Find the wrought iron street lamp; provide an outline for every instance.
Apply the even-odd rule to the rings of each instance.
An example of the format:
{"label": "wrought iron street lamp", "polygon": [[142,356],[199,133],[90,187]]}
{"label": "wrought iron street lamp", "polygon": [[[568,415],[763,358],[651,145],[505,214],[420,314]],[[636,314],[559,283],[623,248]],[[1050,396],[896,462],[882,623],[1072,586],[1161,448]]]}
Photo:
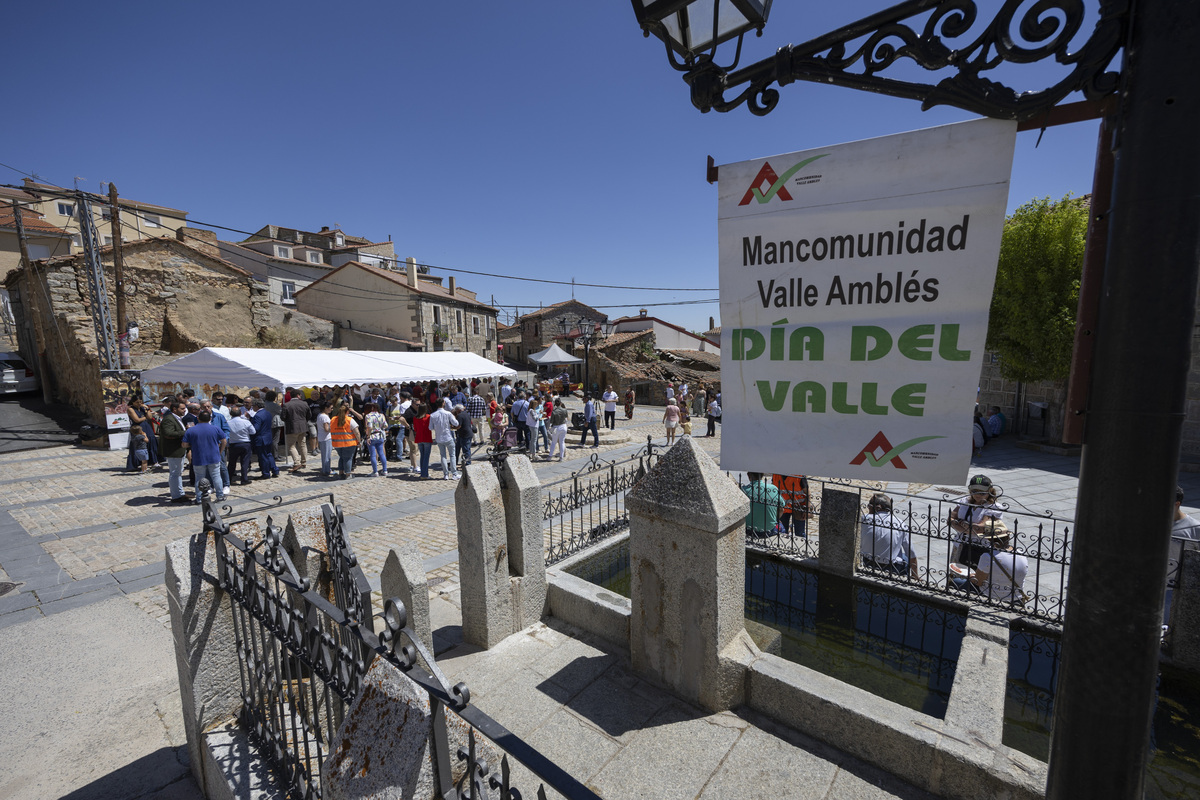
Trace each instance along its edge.
{"label": "wrought iron street lamp", "polygon": [[593,344],[600,344],[612,334],[614,325],[611,321],[597,322],[584,317],[579,318],[573,325],[566,316],[559,318],[558,322],[562,337],[571,339],[584,345],[584,394],[591,393],[590,370],[590,350]]}
{"label": "wrought iron street lamp", "polygon": [[[642,31],[664,40],[671,66],[683,72],[698,110],[730,111],[744,102],[755,115],[767,115],[779,102],[778,86],[809,80],[922,101],[923,108],[947,104],[989,117],[1052,124],[1107,115],[1102,130],[1102,156],[1112,155],[1111,181],[1098,169],[1095,196],[1112,198],[1092,206],[1093,232],[1107,224],[1107,241],[1087,255],[1098,259],[1095,321],[1076,338],[1093,342],[1087,406],[1078,408],[1086,430],[1071,556],[1070,593],[1053,723],[1047,797],[1142,797],[1160,646],[1162,601],[1186,397],[1200,260],[1200,151],[1194,144],[1200,124],[1200,94],[1195,87],[1195,37],[1200,28],[1200,2],[1190,0],[995,0],[992,20],[982,20],[975,0],[909,0],[738,70],[743,36],[765,25],[768,3],[756,6],[762,17],[750,18],[748,4],[734,0],[632,1]],[[1020,92],[998,80],[997,66],[1052,61],[1069,72],[1046,88]],[[935,82],[923,83],[884,75],[905,59],[926,70],[951,73]],[[1075,117],[1059,102],[1077,90],[1090,101],[1091,113]],[[715,64],[716,46],[737,38],[737,51],[729,68]],[[1090,5],[1095,23],[1082,45],[1070,52]]]}
{"label": "wrought iron street lamp", "polygon": [[[981,25],[975,0],[909,0],[799,45],[780,47],[775,55],[738,70],[744,35],[753,29],[761,36],[771,3],[740,0],[631,1],[644,35],[654,35],[664,42],[671,67],[683,72],[695,106],[702,111],[729,111],[745,103],[755,115],[765,115],[776,107],[780,94],[772,85],[786,86],[796,81],[813,81],[921,100],[924,108],[949,104],[991,117],[1025,120],[1046,112],[1075,90],[1092,100],[1116,91],[1120,75],[1107,69],[1125,42],[1128,2],[1099,0],[1099,18],[1088,40],[1074,54],[1067,51],[1084,20],[1085,0],[1007,0],[989,23]],[[1042,90],[1020,93],[992,78],[1001,63],[1031,63],[1051,58],[1071,70],[1062,80]],[[933,85],[884,77],[882,72],[906,58],[928,70],[952,69],[955,73]],[[714,62],[718,45],[736,38],[737,46],[732,63],[724,68]],[[726,100],[726,91],[744,86],[738,95]]]}

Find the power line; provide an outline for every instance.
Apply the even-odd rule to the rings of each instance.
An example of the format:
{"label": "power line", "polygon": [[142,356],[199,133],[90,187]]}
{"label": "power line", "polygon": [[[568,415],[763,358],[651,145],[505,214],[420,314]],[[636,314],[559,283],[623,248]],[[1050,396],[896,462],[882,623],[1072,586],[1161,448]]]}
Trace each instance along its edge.
{"label": "power line", "polygon": [[[245,251],[242,257],[259,264],[267,269],[285,273],[309,281],[311,276],[269,259],[266,255],[245,247],[239,243],[231,243]],[[638,302],[590,306],[596,309],[619,309],[649,307],[660,307],[718,303],[720,298],[711,299],[653,303]],[[593,288],[621,288],[629,290],[669,290],[662,287],[620,287],[596,284],[588,284],[511,276],[498,276],[518,280],[567,285],[575,285]],[[406,307],[411,300],[409,294],[396,292],[374,292],[373,297],[390,297],[405,301],[375,310],[393,310]],[[158,216],[254,236],[258,234],[218,225],[214,225],[169,214],[158,214]],[[320,290],[327,295],[363,300],[364,294],[337,291],[334,287],[326,286]],[[545,306],[526,306],[502,304],[496,308],[476,301],[488,308],[503,309],[511,308],[519,315],[520,309],[538,310]],[[467,274],[497,277],[487,273],[447,268],[424,264],[416,265]],[[76,198],[78,192],[55,187],[61,191],[46,191],[47,195],[60,195],[65,198]],[[123,218],[120,223],[142,237],[144,233],[141,229]],[[185,231],[184,236],[198,242],[209,244],[206,240]],[[107,198],[96,196],[96,201],[107,206]],[[380,256],[384,260],[399,264],[399,259],[390,259]],[[342,311],[351,310],[343,307],[330,310]],[[707,290],[685,289],[681,291],[713,291]]]}
{"label": "power line", "polygon": [[[645,291],[702,292],[718,291],[712,288],[682,287],[650,287],[597,284],[518,276],[477,271],[418,262],[416,266],[448,272],[495,278],[577,287]],[[206,227],[237,233],[248,237],[259,236],[260,234],[204,221],[159,212],[156,216],[172,219]],[[399,265],[402,260],[398,257],[389,257],[373,254],[369,254],[386,261]],[[59,191],[50,190],[45,193],[54,194],[60,192],[65,196],[74,196],[74,192],[60,187],[54,187]],[[101,196],[97,195],[95,202],[107,202]],[[12,188],[25,188],[11,185],[6,185]]]}
{"label": "power line", "polygon": [[[595,305],[590,307],[597,309],[675,306],[697,304],[707,304],[719,302],[719,297],[710,299],[654,303],[637,302],[622,304]],[[311,277],[270,260],[265,254],[243,247],[246,252],[242,257],[268,268],[280,271],[306,280]],[[385,307],[376,310],[390,310],[404,307],[411,299],[408,295],[395,292],[376,292],[371,296],[382,297],[404,298],[405,303]],[[362,300],[365,295],[349,292],[339,292],[333,287],[326,286],[320,288],[325,294]],[[489,308],[503,309],[512,308],[516,310],[523,308],[537,311],[545,306],[524,306],[509,304],[501,304],[495,307],[480,303]],[[208,244],[205,240],[185,231],[184,236],[191,239]],[[122,219],[122,225],[142,234],[135,226]],[[333,310],[343,311],[352,309],[340,307]]]}

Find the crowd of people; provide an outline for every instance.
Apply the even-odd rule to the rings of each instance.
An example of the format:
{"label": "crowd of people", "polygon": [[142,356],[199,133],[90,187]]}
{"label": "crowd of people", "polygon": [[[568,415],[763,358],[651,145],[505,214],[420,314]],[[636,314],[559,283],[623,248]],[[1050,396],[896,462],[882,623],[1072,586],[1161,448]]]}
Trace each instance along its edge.
{"label": "crowd of people", "polygon": [[[308,458],[319,459],[319,475],[347,479],[354,475],[356,461],[370,458],[371,476],[387,477],[394,471],[414,473],[428,480],[435,445],[443,479],[455,480],[480,446],[522,447],[535,458],[564,460],[569,416],[563,397],[523,381],[476,379],[470,381],[289,388],[281,393],[269,388],[251,390],[243,397],[216,391],[207,399],[189,389],[162,398],[161,405],[152,408],[139,397],[128,402],[131,430],[127,469],[144,472],[158,465],[168,469],[171,502],[198,502],[200,482],[207,480],[217,498],[224,499],[233,484],[250,484],[252,462],[257,461],[258,479],[277,478],[283,468],[295,474],[308,469]],[[594,400],[585,395],[583,433],[593,432],[595,448],[599,443]],[[611,386],[603,397],[606,426],[615,428],[615,406],[619,399]],[[189,499],[182,481],[186,469],[197,492]],[[626,399],[628,417],[633,396],[630,392]]]}

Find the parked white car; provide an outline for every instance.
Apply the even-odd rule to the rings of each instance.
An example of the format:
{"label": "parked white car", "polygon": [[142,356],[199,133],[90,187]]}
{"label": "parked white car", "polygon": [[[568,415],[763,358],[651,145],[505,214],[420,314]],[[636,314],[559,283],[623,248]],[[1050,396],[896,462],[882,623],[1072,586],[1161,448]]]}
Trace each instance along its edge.
{"label": "parked white car", "polygon": [[10,394],[37,390],[40,386],[38,378],[33,371],[26,364],[19,354],[12,352],[0,352],[0,394]]}

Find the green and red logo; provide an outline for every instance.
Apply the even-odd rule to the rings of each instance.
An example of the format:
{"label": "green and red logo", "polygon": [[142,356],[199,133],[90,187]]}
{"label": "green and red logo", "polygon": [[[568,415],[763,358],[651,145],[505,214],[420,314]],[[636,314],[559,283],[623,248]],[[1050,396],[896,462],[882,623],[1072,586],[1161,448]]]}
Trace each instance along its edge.
{"label": "green and red logo", "polygon": [[[889,463],[898,469],[908,469],[900,456],[900,454],[920,443],[930,440],[945,437],[934,435],[917,437],[893,446],[881,430],[871,440],[850,462],[851,465],[860,465],[865,462],[871,467],[881,467]],[[877,456],[876,451],[882,451],[881,455]]]}
{"label": "green and red logo", "polygon": [[[753,182],[739,203],[739,206],[747,205],[755,198],[760,204],[764,204],[776,196],[782,201],[789,201],[793,199],[785,185],[787,181],[801,169],[812,162],[824,157],[829,154],[821,154],[801,161],[785,171],[782,175],[778,175],[768,162],[764,162]],[[767,188],[763,190],[764,183]]]}

